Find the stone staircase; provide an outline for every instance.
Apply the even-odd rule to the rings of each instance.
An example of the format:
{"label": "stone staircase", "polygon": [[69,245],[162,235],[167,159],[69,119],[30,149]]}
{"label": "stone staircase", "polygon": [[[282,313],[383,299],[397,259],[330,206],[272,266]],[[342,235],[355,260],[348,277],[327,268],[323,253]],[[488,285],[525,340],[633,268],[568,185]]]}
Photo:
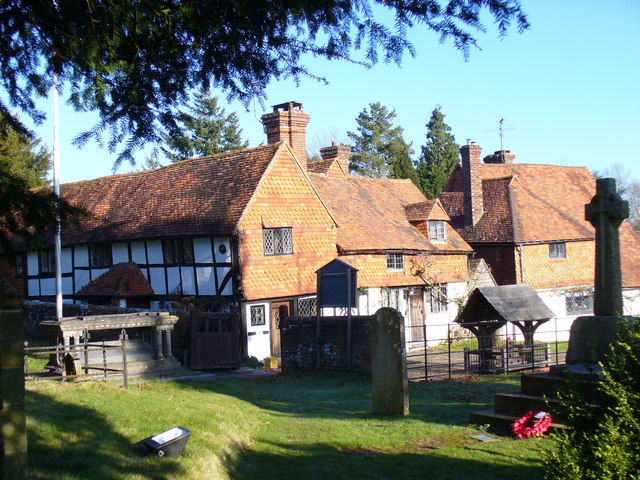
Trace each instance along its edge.
{"label": "stone staircase", "polygon": [[[492,429],[502,431],[511,430],[511,424],[517,419],[532,410],[539,410],[551,413],[552,422],[550,429],[567,428],[566,420],[562,415],[556,393],[568,389],[569,378],[565,372],[560,369],[555,369],[547,373],[531,373],[522,375],[520,393],[499,393],[495,395],[494,409],[470,413],[470,423],[484,425],[491,425]],[[597,403],[596,390],[597,380],[592,376],[584,376],[579,378],[573,377],[576,385],[585,396],[586,400],[593,404]]]}

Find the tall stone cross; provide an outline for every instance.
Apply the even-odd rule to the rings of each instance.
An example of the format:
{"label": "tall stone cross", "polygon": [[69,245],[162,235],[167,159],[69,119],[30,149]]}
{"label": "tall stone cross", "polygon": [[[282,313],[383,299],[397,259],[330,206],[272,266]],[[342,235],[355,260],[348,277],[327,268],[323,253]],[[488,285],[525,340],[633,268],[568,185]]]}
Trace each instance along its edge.
{"label": "tall stone cross", "polygon": [[627,201],[622,200],[616,189],[615,179],[609,178],[596,180],[596,194],[589,204],[585,205],[585,217],[594,227],[596,231],[596,239],[594,297],[594,316],[617,316],[622,315],[623,309],[620,246],[618,229],[624,219],[629,217],[629,206]]}

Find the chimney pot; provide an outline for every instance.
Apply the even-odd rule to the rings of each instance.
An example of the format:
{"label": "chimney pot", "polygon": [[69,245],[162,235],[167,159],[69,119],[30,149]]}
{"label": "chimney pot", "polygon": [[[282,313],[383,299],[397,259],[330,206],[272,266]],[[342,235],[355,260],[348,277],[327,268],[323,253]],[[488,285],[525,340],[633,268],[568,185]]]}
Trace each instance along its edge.
{"label": "chimney pot", "polygon": [[267,138],[267,144],[273,144],[282,141],[286,141],[290,146],[297,159],[305,169],[307,161],[306,140],[306,127],[310,119],[310,115],[304,113],[302,103],[292,101],[273,106],[273,112],[263,115],[261,118]]}

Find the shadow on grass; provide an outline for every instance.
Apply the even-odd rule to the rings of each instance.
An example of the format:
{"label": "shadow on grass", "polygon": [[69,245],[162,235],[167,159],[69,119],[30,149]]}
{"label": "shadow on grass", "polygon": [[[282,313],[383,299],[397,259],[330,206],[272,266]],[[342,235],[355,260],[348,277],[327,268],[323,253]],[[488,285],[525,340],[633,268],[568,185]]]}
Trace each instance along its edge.
{"label": "shadow on grass", "polygon": [[164,458],[160,466],[157,458],[149,457],[139,446],[135,448],[131,441],[112,429],[108,418],[89,408],[75,404],[61,403],[41,393],[28,392],[25,401],[25,408],[29,418],[28,431],[29,479],[34,480],[42,480],[56,478],[86,480],[116,480],[137,474],[141,478],[159,480],[171,479],[172,475],[181,471],[181,467],[177,462]]}
{"label": "shadow on grass", "polygon": [[303,479],[307,480],[320,479],[369,479],[373,480],[390,479],[398,480],[432,478],[442,480],[475,480],[482,479],[501,480],[533,480],[541,478],[541,470],[535,462],[520,461],[514,456],[506,455],[487,446],[468,447],[476,452],[466,452],[466,458],[460,458],[454,454],[442,454],[437,451],[390,454],[363,449],[353,449],[339,450],[322,444],[291,445],[271,443],[264,448],[269,452],[262,451],[258,448],[245,450],[232,458],[225,458],[229,476],[235,479],[259,478],[260,480]]}
{"label": "shadow on grass", "polygon": [[[229,395],[253,404],[262,409],[299,417],[316,418],[372,417],[371,377],[354,373],[313,372],[302,374],[284,374],[261,378],[228,378],[207,382],[182,381],[178,382],[184,389],[208,390]],[[458,425],[467,424],[472,411],[488,408],[493,405],[495,393],[517,391],[519,377],[498,376],[491,378],[410,383],[409,388],[411,417],[445,425]]]}

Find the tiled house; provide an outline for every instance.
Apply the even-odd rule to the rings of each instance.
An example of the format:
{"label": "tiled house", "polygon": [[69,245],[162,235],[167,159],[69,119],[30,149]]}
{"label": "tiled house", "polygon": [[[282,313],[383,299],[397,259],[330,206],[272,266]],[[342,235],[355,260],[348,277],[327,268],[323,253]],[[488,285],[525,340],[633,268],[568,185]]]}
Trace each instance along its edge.
{"label": "tiled house", "polygon": [[[344,147],[334,146],[324,150],[325,160],[307,166],[305,131],[310,117],[302,111],[302,106],[294,102],[275,106],[273,112],[262,116],[269,145],[212,156],[187,160],[154,170],[106,177],[62,186],[62,194],[68,201],[82,205],[93,215],[78,227],[66,226],[63,230],[63,293],[66,301],[99,302],[157,309],[171,308],[172,302],[185,300],[211,312],[235,312],[240,323],[238,345],[242,355],[262,357],[279,352],[279,332],[277,328],[277,308],[284,304],[295,314],[315,313],[316,271],[337,256],[359,270],[360,304],[363,315],[387,304],[409,312],[412,303],[423,319],[431,310],[451,319],[456,315],[450,299],[466,291],[468,246],[448,224],[448,217],[438,201],[427,201],[410,182],[402,180],[375,180],[349,177],[343,158]],[[16,279],[28,299],[51,299],[54,294],[53,254],[26,253]],[[426,265],[424,278],[439,285],[431,290],[414,270]]]}
{"label": "tiled house", "polygon": [[[499,285],[530,284],[559,318],[592,313],[593,296],[595,243],[593,227],[585,219],[585,206],[595,194],[595,178],[586,168],[514,163],[514,155],[509,151],[500,151],[481,160],[481,148],[472,141],[460,148],[461,162],[452,175],[440,199],[451,219],[454,227],[476,252],[476,257],[486,261]],[[626,221],[620,228],[625,314],[640,314],[640,239]]]}

